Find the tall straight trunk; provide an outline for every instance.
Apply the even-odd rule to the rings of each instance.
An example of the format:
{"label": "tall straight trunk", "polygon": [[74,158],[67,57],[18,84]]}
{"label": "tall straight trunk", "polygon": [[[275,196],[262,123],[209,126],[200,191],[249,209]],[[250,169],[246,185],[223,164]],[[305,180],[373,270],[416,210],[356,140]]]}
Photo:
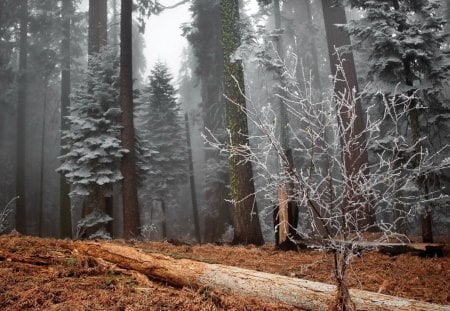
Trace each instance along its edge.
{"label": "tall straight trunk", "polygon": [[89,19],[88,42],[88,54],[99,53],[102,47],[106,46],[107,42],[107,0],[89,0]]}
{"label": "tall straight trunk", "polygon": [[[353,189],[358,184],[361,172],[365,176],[369,175],[368,166],[368,155],[365,145],[366,145],[364,118],[360,101],[353,98],[353,92],[358,93],[358,87],[357,78],[353,56],[351,52],[339,54],[342,61],[342,69],[338,71],[340,64],[335,48],[351,45],[350,37],[343,31],[338,28],[335,24],[347,24],[345,9],[341,6],[335,5],[333,0],[322,0],[322,6],[327,40],[331,71],[332,75],[336,77],[334,88],[336,96],[342,97],[346,97],[341,99],[349,103],[352,102],[356,105],[349,110],[348,107],[342,107],[337,113],[341,131],[340,135],[343,148],[343,156],[345,176],[348,180],[344,197],[344,202],[352,201],[356,200],[356,204],[352,207],[346,206],[345,202],[343,208],[349,212],[356,213],[358,220],[357,228],[375,224],[375,220],[373,216],[373,212],[367,202],[362,198],[355,197]],[[353,116],[355,119],[353,125],[350,127]],[[345,82],[343,75],[345,72]]]}
{"label": "tall straight trunk", "polygon": [[[224,90],[226,101],[227,127],[229,131],[231,148],[249,145],[248,134],[247,116],[244,111],[246,104],[245,97],[243,93],[245,89],[242,63],[238,61],[231,62],[232,55],[240,45],[239,22],[239,5],[237,0],[221,0],[221,11],[224,66]],[[229,167],[231,196],[234,206],[234,238],[233,242],[239,244],[251,244],[260,245],[264,243],[259,218],[255,195],[255,189],[253,181],[252,165],[244,156],[233,154],[229,158]]]}
{"label": "tall straight trunk", "polygon": [[117,53],[119,49],[119,22],[118,18],[119,14],[117,10],[117,0],[113,0],[112,3],[113,12],[112,16],[111,27],[111,32],[110,36],[111,40],[111,44],[115,53]]}
{"label": "tall straight trunk", "polygon": [[167,213],[166,209],[165,200],[163,199],[161,199],[160,202],[161,205],[160,205],[163,216],[162,225],[162,235],[163,239],[166,239],[167,237]]}
{"label": "tall straight trunk", "polygon": [[[61,44],[61,121],[61,132],[69,130],[70,126],[68,120],[65,119],[69,114],[70,103],[71,81],[70,69],[71,63],[71,51],[70,47],[71,41],[71,16],[73,12],[72,0],[61,0],[62,10],[62,30],[63,36]],[[70,188],[64,175],[60,173],[60,236],[63,238],[68,238],[72,237],[71,202],[69,196]],[[61,147],[60,154],[62,155],[67,152]],[[64,142],[61,134],[60,146],[63,146]]]}
{"label": "tall straight trunk", "polygon": [[120,49],[120,101],[122,112],[122,146],[130,151],[124,155],[122,161],[123,189],[122,187],[123,205],[124,238],[131,238],[138,235],[139,223],[139,212],[137,190],[137,182],[135,152],[135,139],[133,113],[132,51],[132,0],[121,0],[121,16]]}
{"label": "tall straight trunk", "polygon": [[[309,65],[312,67],[313,80],[313,84],[315,88],[319,91],[319,100],[322,101],[322,85],[320,77],[319,62],[318,53],[316,45],[314,38],[311,39],[309,45],[311,57],[312,57],[312,64]],[[309,29],[312,31],[314,29],[312,12],[311,8],[311,4],[309,0],[303,0],[305,4],[306,13],[308,21],[307,21]]]}
{"label": "tall straight trunk", "polygon": [[185,113],[185,120],[186,134],[188,151],[189,171],[190,185],[192,205],[194,224],[194,230],[196,239],[200,244],[201,240],[198,212],[197,197],[196,192],[195,181],[193,161],[189,126],[188,113]]}
{"label": "tall straight trunk", "polygon": [[[286,249],[297,247],[292,239],[296,234],[296,230],[298,223],[298,207],[293,196],[294,191],[292,182],[287,182],[279,187],[279,200],[278,207],[273,211],[278,215],[274,215],[275,224],[276,246],[281,246]],[[288,126],[289,120],[285,101],[282,99],[287,97],[284,91],[284,84],[281,69],[278,73],[278,79],[281,86],[278,91],[281,96],[277,98],[279,106],[280,124],[280,139],[283,156],[283,166],[281,169],[288,174],[293,170],[293,164],[292,153],[290,149],[289,142]],[[280,33],[274,38],[276,49],[278,56],[282,61],[284,57],[284,52],[282,43],[280,1],[278,0],[273,0],[273,9],[275,28]]]}
{"label": "tall straight trunk", "polygon": [[25,118],[27,95],[27,58],[28,42],[27,38],[28,30],[28,0],[20,0],[20,27],[19,50],[19,63],[17,105],[17,147],[16,180],[16,195],[19,197],[16,202],[16,214],[15,216],[16,228],[20,233],[25,234],[27,233],[27,219],[26,202],[25,157],[26,135],[26,122]]}
{"label": "tall straight trunk", "polygon": [[43,111],[42,126],[41,130],[40,157],[40,164],[39,197],[39,211],[38,209],[39,215],[39,236],[43,237],[43,233],[44,225],[43,227],[44,213],[44,197],[43,193],[44,191],[45,155],[45,148],[46,142],[45,138],[46,138],[45,134],[47,119],[47,99],[48,81],[48,77],[45,77],[44,86],[44,94]]}
{"label": "tall straight trunk", "polygon": [[[198,40],[194,40],[192,43],[196,57],[202,60],[197,67],[201,82],[202,116],[204,128],[209,130],[223,140],[226,126],[225,105],[223,94],[223,58],[220,2],[208,0],[195,0],[192,7],[196,9],[196,21],[198,25]],[[206,184],[205,191],[206,213],[203,219],[204,228],[202,237],[204,242],[214,242],[222,238],[228,227],[232,222],[232,209],[229,200],[229,175],[227,171],[228,167],[223,155],[213,148],[204,148]]]}

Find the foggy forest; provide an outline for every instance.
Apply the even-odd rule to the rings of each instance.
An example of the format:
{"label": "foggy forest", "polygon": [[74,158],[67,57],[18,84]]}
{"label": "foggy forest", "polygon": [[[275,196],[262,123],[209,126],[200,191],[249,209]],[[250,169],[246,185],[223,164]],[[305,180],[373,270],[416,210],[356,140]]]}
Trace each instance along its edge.
{"label": "foggy forest", "polygon": [[450,0],[0,0],[0,310],[10,310],[343,310],[450,310]]}

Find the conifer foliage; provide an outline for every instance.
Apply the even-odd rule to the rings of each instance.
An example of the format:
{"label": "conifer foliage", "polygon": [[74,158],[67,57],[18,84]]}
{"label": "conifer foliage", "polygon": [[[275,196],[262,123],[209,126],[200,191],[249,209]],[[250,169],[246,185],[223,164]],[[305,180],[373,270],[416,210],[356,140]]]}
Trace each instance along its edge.
{"label": "conifer foliage", "polygon": [[120,119],[121,111],[118,105],[118,78],[119,72],[117,58],[110,50],[91,56],[89,68],[85,74],[86,79],[74,92],[72,99],[71,114],[68,118],[71,130],[64,132],[67,153],[61,157],[63,163],[57,171],[65,175],[72,187],[71,195],[89,195],[95,185],[110,185],[122,179],[122,175],[120,171],[120,160],[127,150],[122,147],[120,137]]}
{"label": "conifer foliage", "polygon": [[370,66],[369,79],[375,82],[373,89],[386,91],[392,89],[392,84],[401,83],[400,91],[416,90],[419,83],[426,97],[434,95],[441,90],[441,84],[449,80],[450,59],[448,54],[442,48],[448,35],[443,30],[446,21],[438,14],[441,5],[440,1],[432,0],[405,1],[401,0],[373,1],[349,0],[350,7],[363,9],[363,17],[359,20],[351,22],[346,28],[356,39],[356,46],[363,46],[370,43]]}
{"label": "conifer foliage", "polygon": [[148,160],[147,164],[149,168],[145,185],[148,189],[152,199],[162,201],[166,198],[169,200],[173,199],[177,192],[179,185],[185,180],[187,167],[186,156],[186,145],[184,135],[184,130],[180,115],[180,108],[176,98],[176,91],[172,83],[172,77],[165,65],[161,63],[157,63],[151,71],[149,78],[148,86],[143,88],[140,100],[141,103],[139,111],[139,122],[144,129],[142,133],[143,138],[151,144],[152,155]]}

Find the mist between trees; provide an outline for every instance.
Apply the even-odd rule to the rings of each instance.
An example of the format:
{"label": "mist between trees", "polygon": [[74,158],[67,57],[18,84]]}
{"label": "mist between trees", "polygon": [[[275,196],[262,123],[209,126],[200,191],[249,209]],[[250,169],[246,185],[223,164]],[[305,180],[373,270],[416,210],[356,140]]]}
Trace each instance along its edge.
{"label": "mist between trees", "polygon": [[152,16],[171,9],[153,1],[138,1],[130,8],[131,1],[20,1],[2,1],[0,12],[0,106],[1,231],[15,230],[32,235],[68,237],[144,237],[150,239],[181,239],[189,242],[284,243],[288,246],[299,240],[323,238],[325,247],[348,247],[337,241],[362,240],[364,231],[382,231],[380,236],[404,240],[416,235],[429,242],[449,235],[449,103],[448,7],[441,1],[422,1],[416,4],[406,1],[344,1],[335,7],[332,1],[258,1],[258,10],[246,10],[257,5],[250,0],[237,7],[235,1],[203,0],[181,1],[190,8],[192,21],[179,29],[188,42],[176,80],[163,60],[150,69],[150,76],[145,78],[144,38],[139,31]]}

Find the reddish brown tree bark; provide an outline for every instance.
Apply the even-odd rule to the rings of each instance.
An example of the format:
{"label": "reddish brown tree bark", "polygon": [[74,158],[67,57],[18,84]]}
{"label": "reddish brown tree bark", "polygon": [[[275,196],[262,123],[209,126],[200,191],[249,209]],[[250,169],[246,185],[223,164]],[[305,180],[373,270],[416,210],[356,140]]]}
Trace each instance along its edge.
{"label": "reddish brown tree bark", "polygon": [[135,146],[135,138],[133,114],[133,99],[132,62],[132,0],[121,0],[121,21],[120,44],[120,103],[122,111],[122,146],[130,151],[123,158],[121,167],[123,178],[122,194],[123,198],[123,210],[124,238],[131,238],[138,235],[139,223],[139,212],[137,190],[137,184]]}

